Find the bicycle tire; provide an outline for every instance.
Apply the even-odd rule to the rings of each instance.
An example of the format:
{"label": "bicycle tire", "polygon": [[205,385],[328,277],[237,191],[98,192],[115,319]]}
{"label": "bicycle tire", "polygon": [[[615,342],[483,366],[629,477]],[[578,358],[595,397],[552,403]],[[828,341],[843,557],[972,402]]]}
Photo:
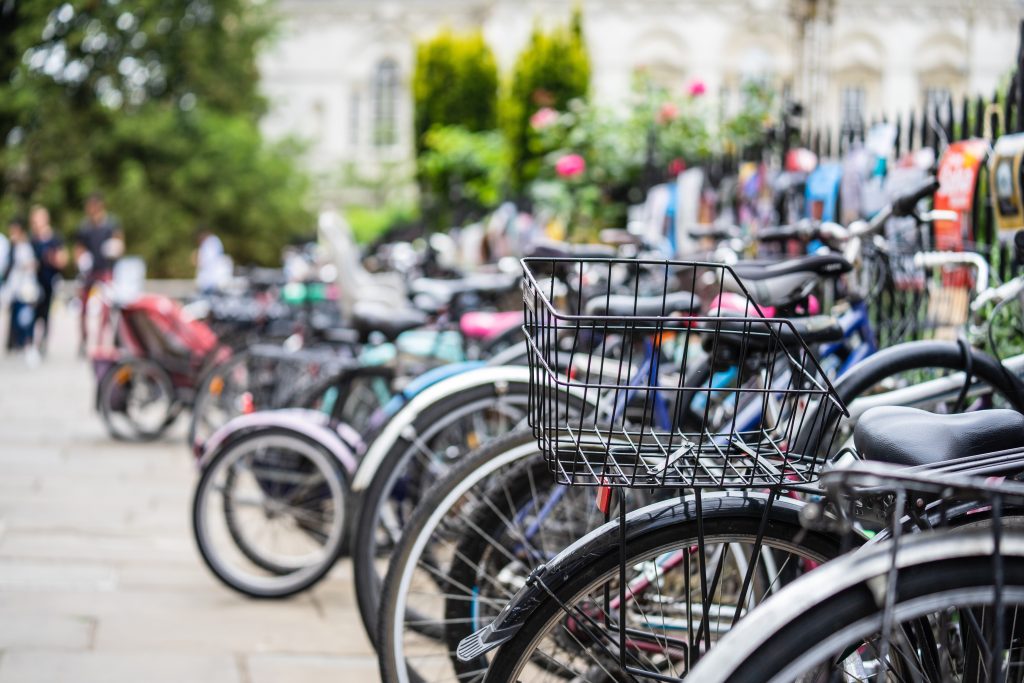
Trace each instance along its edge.
{"label": "bicycle tire", "polygon": [[521,411],[515,423],[525,415],[530,387],[526,383],[510,382],[500,387],[488,384],[450,395],[423,410],[403,436],[394,443],[374,474],[371,482],[356,500],[355,525],[352,547],[353,572],[358,605],[365,629],[372,642],[376,639],[380,597],[384,571],[378,571],[376,564],[379,557],[377,534],[385,503],[402,471],[413,459],[417,441],[426,433],[427,438],[442,433],[445,427],[453,425],[456,419],[473,414],[473,410],[494,406],[496,401],[513,401],[507,405]]}
{"label": "bicycle tire", "polygon": [[[343,550],[350,497],[348,475],[334,456],[314,440],[285,429],[272,428],[237,438],[224,445],[206,466],[196,486],[192,504],[192,531],[201,557],[208,568],[225,586],[250,597],[268,599],[285,598],[305,590],[320,581],[332,568]],[[331,488],[335,512],[341,519],[334,524],[339,528],[333,536],[333,545],[324,552],[322,560],[316,565],[289,572],[277,571],[272,563],[252,560],[253,548],[243,546],[235,546],[247,559],[275,576],[265,578],[248,579],[236,575],[219,555],[210,539],[206,516],[223,510],[223,506],[209,505],[206,495],[211,488],[216,488],[215,476],[224,462],[246,448],[250,439],[268,439],[292,443],[296,452],[304,452],[318,464]],[[237,543],[237,529],[229,528],[230,537]]]}
{"label": "bicycle tire", "polygon": [[[524,466],[536,470],[547,471],[531,429],[521,428],[491,441],[465,456],[431,491],[429,496],[420,503],[393,555],[383,584],[378,627],[377,650],[383,679],[389,681],[419,681],[419,675],[399,660],[397,642],[399,621],[404,622],[407,613],[403,588],[408,586],[417,563],[431,537],[448,516],[453,508],[462,508],[465,498],[477,486]],[[443,625],[441,633],[429,634],[434,638],[450,640],[451,636]],[[452,576],[452,582],[459,586],[457,577]],[[461,556],[456,548],[454,558]],[[460,539],[458,546],[464,545]]]}
{"label": "bicycle tire", "polygon": [[[168,373],[155,362],[142,358],[129,358],[114,364],[101,378],[98,390],[98,403],[100,414],[110,436],[118,441],[147,442],[157,440],[175,420],[180,412],[181,406],[175,395],[173,383]],[[119,410],[112,405],[113,401],[112,394],[123,370],[134,366],[139,368],[159,385],[161,392],[168,398],[168,407],[158,426],[148,430],[141,426],[127,413],[127,408]],[[131,431],[124,430],[115,423],[114,414],[121,412],[129,422]],[[138,375],[139,369],[132,372]]]}
{"label": "bicycle tire", "polygon": [[[620,560],[617,522],[613,521],[590,536],[605,535],[608,541],[600,545],[607,550],[599,556],[588,552],[586,560],[577,563],[578,570],[569,579],[538,594],[538,602],[516,633],[498,649],[487,670],[485,683],[505,683],[519,679],[520,672],[534,657],[535,647],[565,615],[562,604],[570,604],[618,576]],[[652,525],[649,530],[627,537],[626,567],[634,567],[642,561],[673,551],[692,548],[702,534],[706,543],[730,544],[747,542],[756,538],[761,528],[762,514],[738,516],[730,512],[722,517],[706,505],[701,516],[692,510],[669,523]],[[793,515],[777,515],[769,510],[763,528],[765,545],[803,556],[816,562],[828,560],[839,555],[838,539],[830,535],[804,529]],[[674,504],[688,506],[694,502],[683,499]],[[594,543],[589,543],[588,548],[599,547]],[[639,510],[631,515],[643,515]]]}
{"label": "bicycle tire", "polygon": [[[870,630],[881,622],[882,608],[873,587],[885,576],[894,560],[891,546],[885,542],[866,554],[859,553],[840,559],[796,581],[772,597],[733,630],[691,672],[695,679],[703,682],[758,683],[771,680],[791,680],[832,652],[841,652],[870,635]],[[992,598],[994,546],[991,531],[971,534],[928,533],[903,540],[895,560],[900,569],[894,611],[896,621],[920,619],[940,608],[977,605],[979,591]],[[1008,534],[1001,540],[1000,551],[1003,558],[1004,607],[1024,605],[1024,535]]]}
{"label": "bicycle tire", "polygon": [[[947,370],[955,372],[965,372],[967,363],[964,347],[955,342],[927,340],[901,343],[880,351],[856,364],[835,383],[836,394],[845,405],[849,406],[873,387],[896,375],[919,370]],[[1005,368],[995,358],[975,349],[969,349],[972,376],[990,387],[1012,408],[1024,413],[1024,383]],[[797,437],[796,444],[822,444],[817,435],[832,433],[836,426],[835,421],[822,425],[817,418],[811,418]],[[826,439],[824,445],[834,447],[838,444],[829,444]],[[834,412],[836,419],[841,419],[841,415]]]}

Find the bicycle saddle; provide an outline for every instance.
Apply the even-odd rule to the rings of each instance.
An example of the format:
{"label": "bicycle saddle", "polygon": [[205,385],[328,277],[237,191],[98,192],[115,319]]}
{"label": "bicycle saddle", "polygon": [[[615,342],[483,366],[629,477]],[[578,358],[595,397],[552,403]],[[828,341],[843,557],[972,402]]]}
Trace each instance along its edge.
{"label": "bicycle saddle", "polygon": [[365,340],[374,332],[380,333],[389,341],[393,341],[403,332],[424,325],[427,321],[427,315],[419,310],[411,308],[396,309],[387,305],[373,302],[356,302],[353,307],[352,320],[353,327],[359,332],[361,338]]}
{"label": "bicycle saddle", "polygon": [[740,261],[732,266],[735,273],[743,280],[765,280],[798,273],[834,277],[852,270],[851,264],[839,254],[816,254],[780,261],[770,261],[760,260]]}
{"label": "bicycle saddle", "polygon": [[[738,314],[731,314],[727,312],[717,312],[723,320],[703,323],[703,328],[716,333],[705,340],[705,349],[712,350],[716,342],[738,348],[746,344],[747,351],[764,351],[780,344],[789,349],[799,348],[800,340],[809,345],[838,341],[843,338],[843,330],[837,319],[829,315],[819,315],[788,319],[792,326],[776,323],[757,323],[753,316],[744,319]],[[730,320],[733,315],[738,319]]]}
{"label": "bicycle saddle", "polygon": [[519,276],[500,273],[481,273],[455,279],[443,279],[419,278],[412,283],[410,289],[413,296],[425,296],[429,298],[434,306],[441,307],[448,305],[454,299],[459,296],[472,293],[477,294],[501,294],[512,290],[519,284]]}
{"label": "bicycle saddle", "polygon": [[560,258],[607,258],[616,256],[617,252],[614,246],[597,244],[575,244],[544,239],[536,242],[530,251],[530,256],[535,257]]}
{"label": "bicycle saddle", "polygon": [[935,414],[914,408],[895,406],[869,408],[860,418],[854,430],[854,443],[861,456],[867,459],[909,466],[938,464],[953,459],[980,455],[1015,448],[1024,448],[1024,415],[1012,410],[1002,409],[984,410],[959,414]]}
{"label": "bicycle saddle", "polygon": [[686,234],[695,239],[709,239],[719,241],[736,238],[740,236],[741,232],[740,228],[734,225],[722,224],[696,224],[685,227]]}
{"label": "bicycle saddle", "polygon": [[[828,254],[807,256],[783,261],[756,261],[740,262],[732,266],[735,273],[747,287],[751,295],[760,306],[786,306],[797,302],[809,295],[821,277],[836,277],[852,269],[852,265],[840,255]],[[732,278],[727,277],[723,283],[726,290],[735,291],[740,290]]]}
{"label": "bicycle saddle", "polygon": [[586,314],[596,316],[662,317],[676,313],[695,314],[701,309],[701,300],[697,295],[686,291],[678,291],[662,296],[635,297],[627,295],[599,296],[589,301],[585,308]]}

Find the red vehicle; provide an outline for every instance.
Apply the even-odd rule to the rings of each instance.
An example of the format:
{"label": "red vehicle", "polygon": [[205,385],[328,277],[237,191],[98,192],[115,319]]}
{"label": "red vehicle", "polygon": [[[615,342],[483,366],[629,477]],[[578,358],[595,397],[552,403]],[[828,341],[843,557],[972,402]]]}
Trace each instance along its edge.
{"label": "red vehicle", "polygon": [[116,303],[105,296],[100,318],[98,338],[94,342],[91,355],[97,379],[97,406],[112,437],[124,440],[151,440],[157,438],[172,424],[183,408],[190,406],[203,372],[210,364],[225,359],[230,353],[206,323],[194,319],[176,302],[165,296],[145,294],[126,304]]}

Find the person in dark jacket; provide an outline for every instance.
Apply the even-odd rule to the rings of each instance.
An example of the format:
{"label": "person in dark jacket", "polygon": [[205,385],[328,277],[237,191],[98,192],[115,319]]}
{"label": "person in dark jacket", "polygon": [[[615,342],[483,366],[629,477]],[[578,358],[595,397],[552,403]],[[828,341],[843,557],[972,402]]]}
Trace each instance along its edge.
{"label": "person in dark jacket", "polygon": [[87,306],[92,290],[99,283],[111,281],[114,264],[124,251],[123,235],[120,224],[117,219],[108,213],[103,196],[98,193],[91,194],[85,204],[85,216],[75,237],[75,258],[83,283],[81,293],[81,320],[80,329],[81,337],[80,354],[84,355],[87,338]]}
{"label": "person in dark jacket", "polygon": [[45,353],[48,339],[50,311],[55,287],[60,277],[61,272],[67,264],[67,253],[62,239],[53,230],[48,209],[40,205],[34,205],[31,210],[29,218],[33,248],[37,262],[37,276],[40,290],[35,310],[36,329],[34,339],[37,348],[41,353]]}

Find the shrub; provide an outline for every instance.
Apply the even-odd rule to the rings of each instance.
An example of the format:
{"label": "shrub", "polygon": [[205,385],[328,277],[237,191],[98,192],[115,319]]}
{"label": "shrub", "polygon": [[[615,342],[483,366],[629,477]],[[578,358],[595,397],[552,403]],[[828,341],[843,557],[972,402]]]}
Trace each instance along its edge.
{"label": "shrub", "polygon": [[497,125],[498,72],[494,56],[480,32],[461,35],[445,30],[433,38],[419,44],[413,80],[414,115],[417,152],[425,150],[427,132],[437,126],[460,126],[470,131],[492,130]]}
{"label": "shrub", "polygon": [[589,90],[590,64],[582,29],[582,16],[577,8],[569,25],[547,32],[535,27],[527,45],[518,57],[506,92],[503,98],[501,117],[510,155],[512,189],[520,193],[538,173],[541,159],[551,150],[545,148],[531,125],[531,119],[540,109],[549,108],[564,111],[573,100],[586,98]]}
{"label": "shrub", "polygon": [[429,224],[436,228],[446,228],[480,218],[486,211],[496,206],[502,197],[507,180],[509,165],[507,149],[501,134],[496,131],[474,132],[458,126],[432,128],[425,137],[425,149],[418,159],[418,168],[423,191],[424,213],[429,216]]}

